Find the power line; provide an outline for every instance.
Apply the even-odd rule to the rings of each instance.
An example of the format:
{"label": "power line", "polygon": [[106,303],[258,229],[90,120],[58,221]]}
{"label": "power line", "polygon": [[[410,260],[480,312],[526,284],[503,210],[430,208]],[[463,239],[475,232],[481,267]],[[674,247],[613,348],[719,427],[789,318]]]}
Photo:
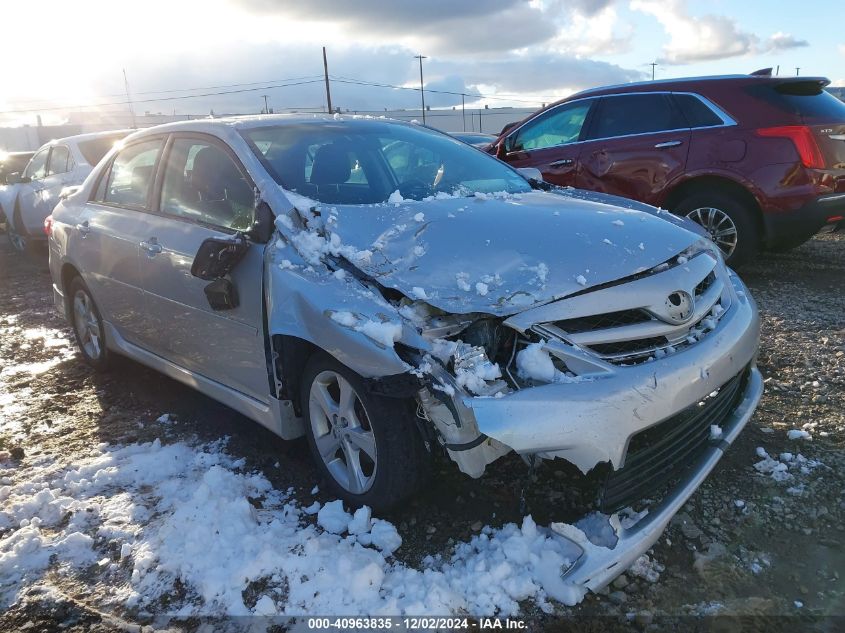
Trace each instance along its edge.
{"label": "power line", "polygon": [[[273,85],[268,85],[251,88],[186,95],[136,100],[132,103],[150,103],[180,100],[251,92],[304,85],[323,82],[322,78],[312,80]],[[113,102],[70,105],[63,105],[41,108],[19,109],[0,111],[0,114],[10,114],[62,110],[72,110],[77,109],[127,105],[127,100]]]}

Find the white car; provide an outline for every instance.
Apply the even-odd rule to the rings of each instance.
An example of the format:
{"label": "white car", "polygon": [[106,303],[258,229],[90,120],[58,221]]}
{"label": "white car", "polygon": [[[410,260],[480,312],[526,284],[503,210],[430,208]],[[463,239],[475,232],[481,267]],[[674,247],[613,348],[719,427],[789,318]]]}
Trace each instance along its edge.
{"label": "white car", "polygon": [[66,187],[81,185],[97,163],[116,144],[133,130],[121,130],[78,135],[51,141],[41,147],[30,160],[21,174],[10,174],[7,179],[9,184],[0,196],[0,210],[7,219],[7,235],[14,248],[22,252],[27,250],[33,242],[46,239],[43,230],[44,222],[59,201],[62,190]]}

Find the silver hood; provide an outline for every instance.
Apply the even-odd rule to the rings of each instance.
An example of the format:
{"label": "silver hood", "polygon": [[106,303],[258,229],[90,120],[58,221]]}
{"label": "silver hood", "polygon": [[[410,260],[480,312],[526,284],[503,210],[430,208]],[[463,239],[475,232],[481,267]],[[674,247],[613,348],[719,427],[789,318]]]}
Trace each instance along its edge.
{"label": "silver hood", "polygon": [[322,205],[321,214],[327,234],[336,233],[344,245],[371,253],[370,257],[354,258],[356,267],[380,283],[451,313],[481,312],[504,316],[658,266],[702,238],[683,226],[683,221],[643,204],[579,191],[575,194],[538,192],[498,197],[450,198],[377,205]]}

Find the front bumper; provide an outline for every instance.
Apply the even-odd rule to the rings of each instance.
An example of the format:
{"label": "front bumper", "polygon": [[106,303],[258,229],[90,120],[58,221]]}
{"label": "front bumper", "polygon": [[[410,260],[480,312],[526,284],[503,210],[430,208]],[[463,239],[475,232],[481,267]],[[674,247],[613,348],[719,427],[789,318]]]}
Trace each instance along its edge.
{"label": "front bumper", "polygon": [[672,518],[707,477],[726,450],[739,434],[752,415],[763,393],[763,382],[760,372],[753,366],[742,400],[722,427],[723,434],[718,445],[708,447],[681,482],[655,507],[649,509],[649,513],[631,528],[617,528],[617,542],[614,548],[590,548],[588,556],[585,551],[563,575],[564,582],[593,591],[605,586],[630,566],[656,542]]}
{"label": "front bumper", "polygon": [[609,462],[617,469],[622,467],[629,440],[633,435],[670,417],[700,401],[744,370],[755,358],[759,340],[759,317],[756,306],[739,278],[733,275],[731,279],[735,294],[731,307],[722,317],[717,327],[696,344],[680,352],[654,361],[631,366],[614,367],[606,376],[580,382],[544,385],[515,392],[501,398],[463,398],[462,403],[480,432],[508,446],[519,453],[563,458],[579,467],[585,474],[600,462]]}
{"label": "front bumper", "polygon": [[655,361],[617,368],[608,376],[590,381],[548,385],[521,390],[501,398],[463,398],[459,404],[466,421],[475,421],[479,432],[503,443],[520,453],[568,459],[586,473],[601,462],[609,462],[617,469],[624,466],[626,452],[631,437],[697,403],[748,368],[748,376],[736,405],[718,421],[723,433],[718,440],[712,440],[697,454],[694,461],[660,503],[650,509],[646,517],[627,529],[616,524],[617,543],[612,549],[579,545],[578,540],[559,534],[582,552],[573,565],[562,573],[564,581],[584,590],[601,588],[626,569],[654,544],[670,520],[704,480],[753,414],[763,392],[762,378],[755,365],[760,325],[756,306],[739,278],[731,275],[733,294],[731,307],[722,317],[716,329],[687,349]]}
{"label": "front bumper", "polygon": [[763,216],[766,227],[766,241],[768,247],[773,248],[800,244],[822,230],[837,230],[844,225],[843,218],[845,214],[845,193],[835,193],[814,198],[797,210],[789,212],[764,213]]}

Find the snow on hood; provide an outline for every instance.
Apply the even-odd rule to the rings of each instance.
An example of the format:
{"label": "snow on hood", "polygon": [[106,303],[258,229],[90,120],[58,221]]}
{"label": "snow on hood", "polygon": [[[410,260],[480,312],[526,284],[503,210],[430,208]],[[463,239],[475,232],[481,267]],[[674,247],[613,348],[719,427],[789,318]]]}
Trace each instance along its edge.
{"label": "snow on hood", "polygon": [[479,194],[469,198],[446,197],[421,201],[404,201],[378,205],[320,205],[325,231],[352,248],[372,254],[353,263],[366,274],[412,298],[424,298],[429,303],[449,313],[485,312],[503,317],[567,295],[649,269],[665,261],[692,245],[700,236],[682,227],[682,221],[641,204],[626,202],[639,208],[624,208],[601,200],[620,202],[619,198],[534,192],[516,195]]}

